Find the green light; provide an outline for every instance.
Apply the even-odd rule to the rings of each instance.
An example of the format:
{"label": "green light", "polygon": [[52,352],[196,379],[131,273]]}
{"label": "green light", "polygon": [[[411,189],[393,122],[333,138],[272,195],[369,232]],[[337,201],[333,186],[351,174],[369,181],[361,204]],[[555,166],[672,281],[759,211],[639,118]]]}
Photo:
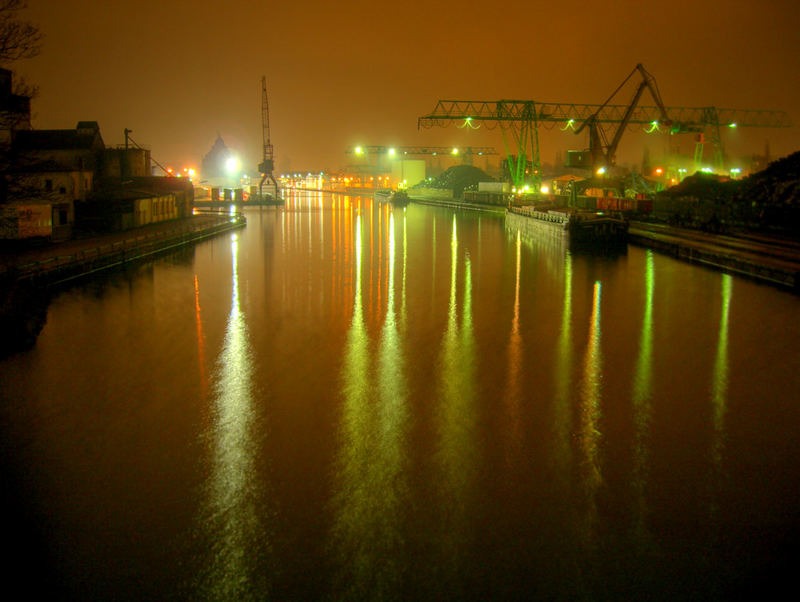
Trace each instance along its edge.
{"label": "green light", "polygon": [[731,123],[727,125],[729,126],[727,127],[731,128],[735,128],[737,127],[737,123]]}
{"label": "green light", "polygon": [[650,127],[648,130],[646,127],[645,132],[649,134],[653,132],[654,131],[660,131],[658,121],[655,121],[651,122]]}
{"label": "green light", "polygon": [[561,131],[565,131],[568,129],[573,129],[574,131],[574,119],[569,119],[566,123],[564,127],[565,128],[561,128]]}

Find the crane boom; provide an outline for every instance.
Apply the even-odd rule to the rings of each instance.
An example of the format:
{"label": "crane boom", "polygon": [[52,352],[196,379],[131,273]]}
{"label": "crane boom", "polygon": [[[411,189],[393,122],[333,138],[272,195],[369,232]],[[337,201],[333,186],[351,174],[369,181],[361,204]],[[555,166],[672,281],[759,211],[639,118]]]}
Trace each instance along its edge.
{"label": "crane boom", "polygon": [[266,180],[270,180],[275,187],[276,197],[278,192],[278,184],[273,175],[274,163],[274,150],[270,138],[269,115],[269,109],[266,82],[266,77],[262,75],[262,105],[261,109],[262,123],[262,140],[263,144],[262,155],[262,160],[258,167],[259,171],[262,175],[259,185],[259,197],[263,199],[263,186]]}
{"label": "crane boom", "polygon": [[[655,102],[660,115],[660,122],[669,127],[672,123],[663,104],[657,85],[653,76],[646,71],[640,62],[608,99],[574,131],[577,135],[587,126],[590,130],[590,152],[593,168],[606,165],[610,166],[615,164],[616,151],[626,128],[629,124],[644,91],[648,89]],[[598,117],[612,99],[637,71],[642,76],[642,80],[638,86],[634,95],[619,121],[611,143],[601,144],[602,132],[598,126]]]}

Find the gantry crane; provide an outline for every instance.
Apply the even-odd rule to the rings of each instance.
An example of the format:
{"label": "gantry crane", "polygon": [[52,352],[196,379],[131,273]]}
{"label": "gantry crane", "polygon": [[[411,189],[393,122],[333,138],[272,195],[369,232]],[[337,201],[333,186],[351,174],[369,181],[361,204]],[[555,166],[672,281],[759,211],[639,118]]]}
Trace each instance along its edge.
{"label": "gantry crane", "polygon": [[275,188],[275,195],[278,196],[279,189],[278,184],[273,174],[274,164],[274,150],[270,140],[269,113],[269,109],[266,82],[266,77],[262,75],[262,137],[263,145],[262,162],[258,165],[258,169],[262,176],[259,185],[259,196],[263,201],[263,184],[268,179],[272,182]]}
{"label": "gantry crane", "polygon": [[[541,184],[538,137],[538,128],[542,125],[547,128],[559,126],[562,131],[575,130],[580,123],[584,127],[596,128],[595,148],[598,157],[602,154],[613,156],[625,127],[637,126],[649,133],[667,131],[672,134],[690,132],[701,134],[709,127],[715,148],[715,159],[719,165],[723,157],[720,132],[720,127],[791,127],[791,120],[784,111],[736,109],[709,107],[666,107],[657,100],[657,106],[637,105],[645,87],[655,86],[648,78],[649,74],[641,68],[644,80],[640,85],[634,102],[627,105],[603,104],[544,103],[528,100],[468,101],[440,100],[432,112],[418,119],[418,127],[446,126],[453,122],[460,122],[459,128],[479,129],[482,125],[490,129],[501,125],[512,181],[517,188],[524,185],[526,167],[530,156],[533,171],[531,179],[537,190]],[[610,124],[619,126],[611,142],[603,147],[600,129]],[[508,139],[510,135],[516,143],[516,157]],[[640,69],[638,65],[631,75]]]}

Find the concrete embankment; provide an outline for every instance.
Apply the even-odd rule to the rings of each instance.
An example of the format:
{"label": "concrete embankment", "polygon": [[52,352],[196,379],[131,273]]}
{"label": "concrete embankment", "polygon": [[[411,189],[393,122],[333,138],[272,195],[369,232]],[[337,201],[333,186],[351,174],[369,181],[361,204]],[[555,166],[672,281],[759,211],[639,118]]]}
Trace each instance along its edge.
{"label": "concrete embankment", "polygon": [[728,235],[710,234],[692,230],[642,222],[631,222],[629,230],[629,242],[636,245],[651,248],[683,260],[738,274],[795,291],[800,293],[800,242],[753,235]]}
{"label": "concrete embankment", "polygon": [[505,215],[505,206],[485,205],[454,200],[428,198],[411,194],[409,200],[415,203],[424,204],[432,206],[479,211],[494,213],[500,215]]}
{"label": "concrete embankment", "polygon": [[38,248],[0,251],[0,284],[8,286],[21,281],[32,282],[40,286],[48,286],[81,277],[133,261],[137,261],[187,245],[221,233],[243,227],[246,222],[242,215],[201,214],[122,232],[46,245]]}

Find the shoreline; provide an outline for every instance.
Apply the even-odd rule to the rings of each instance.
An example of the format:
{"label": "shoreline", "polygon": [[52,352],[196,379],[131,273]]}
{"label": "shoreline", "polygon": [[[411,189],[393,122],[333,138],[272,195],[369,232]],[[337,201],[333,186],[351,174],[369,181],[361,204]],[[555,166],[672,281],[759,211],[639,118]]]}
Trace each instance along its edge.
{"label": "shoreline", "polygon": [[185,246],[190,245],[221,233],[241,228],[247,224],[244,216],[206,213],[119,232],[49,244],[36,248],[0,251],[0,287],[9,288],[21,283],[28,283],[46,288],[57,285],[131,262],[138,261]]}
{"label": "shoreline", "polygon": [[[687,262],[738,275],[781,288],[800,295],[800,241],[796,241],[754,234],[711,234],[700,231],[649,222],[631,221],[628,232],[628,244],[651,249]],[[506,207],[411,197],[410,201],[428,205],[506,214]]]}
{"label": "shoreline", "polygon": [[649,248],[687,262],[742,276],[800,294],[800,242],[770,238],[712,234],[664,225],[632,221],[628,233],[628,244]]}
{"label": "shoreline", "polygon": [[169,253],[223,233],[243,228],[246,224],[245,216],[207,213],[150,225],[122,232],[50,244],[43,247],[12,251],[0,250],[0,328],[4,333],[0,346],[0,359],[16,352],[32,348],[45,324],[50,300],[60,286],[131,264],[149,260]]}

